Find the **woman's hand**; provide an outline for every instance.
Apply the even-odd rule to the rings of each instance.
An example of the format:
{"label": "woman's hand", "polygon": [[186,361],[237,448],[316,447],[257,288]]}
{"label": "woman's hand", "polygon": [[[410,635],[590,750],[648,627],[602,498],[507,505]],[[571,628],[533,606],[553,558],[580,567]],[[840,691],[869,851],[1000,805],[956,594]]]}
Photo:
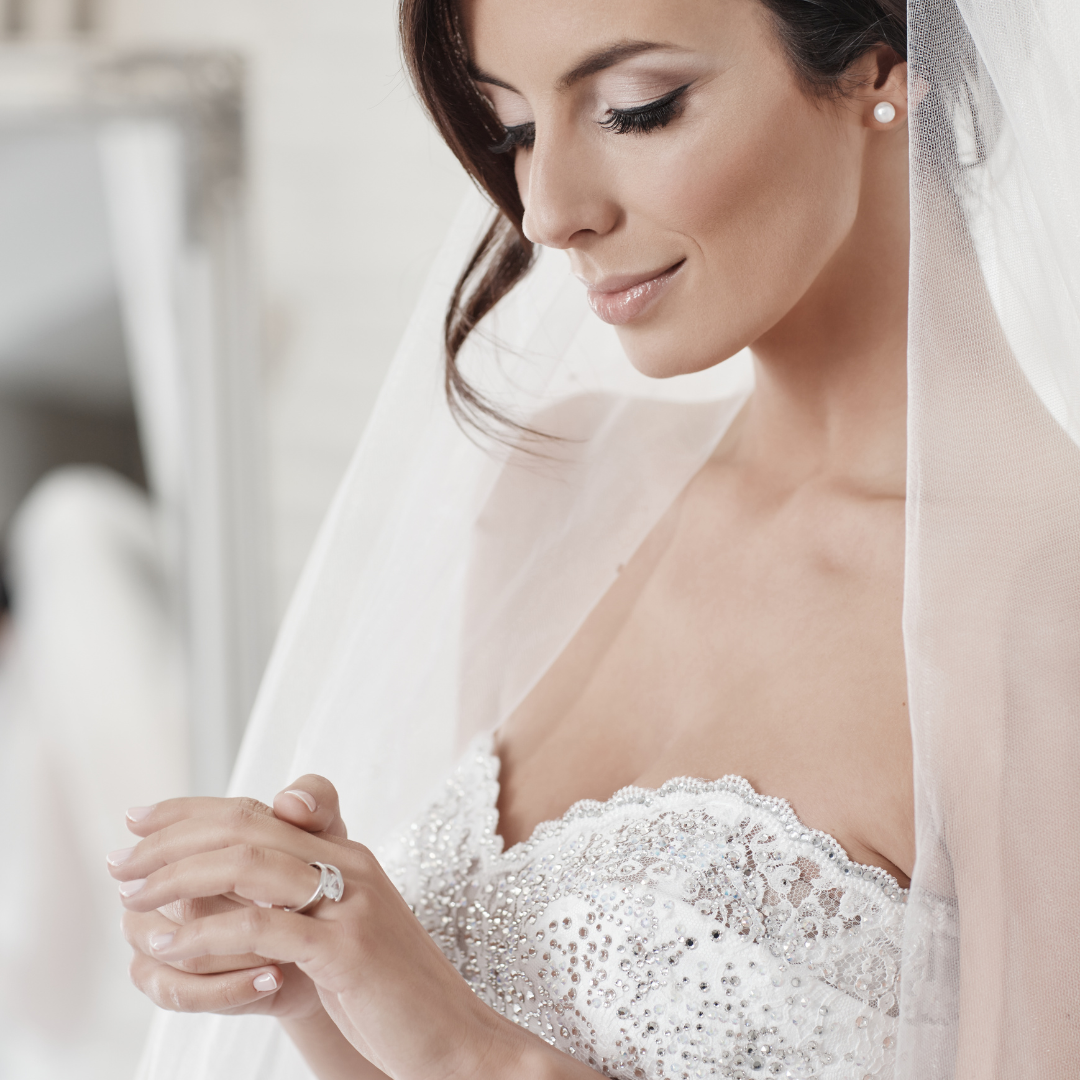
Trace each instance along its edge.
{"label": "woman's hand", "polygon": [[175,932],[178,927],[201,917],[232,910],[240,906],[223,897],[212,897],[169,905],[168,912],[124,913],[123,932],[134,953],[130,968],[131,977],[136,986],[161,1008],[184,1012],[209,1012],[230,1014],[259,1013],[273,1015],[283,1019],[306,1019],[322,1008],[314,985],[303,973],[258,955],[198,957],[171,963],[157,958],[150,943]]}
{"label": "woman's hand", "polygon": [[[328,830],[313,836],[249,800],[182,799],[159,804],[129,826],[145,839],[111,869],[121,884],[124,905],[143,936],[133,935],[149,961],[173,968],[194,963],[203,971],[256,958],[275,958],[264,964],[209,977],[222,982],[221,1011],[276,1011],[271,1003],[300,972],[314,984],[325,1010],[362,1057],[393,1077],[432,1080],[443,1077],[522,1075],[523,1060],[536,1050],[547,1060],[549,1048],[483,1004],[439,950],[368,849]],[[321,874],[307,864],[318,861],[339,867],[346,885],[339,904],[323,898],[307,915],[281,910],[305,904],[317,887]],[[139,923],[164,907],[223,895],[233,905],[186,911],[193,919]],[[318,806],[337,807],[336,793],[328,781],[308,776],[293,786],[313,795]],[[279,989],[259,990],[250,975],[272,975]],[[303,1018],[288,1002],[277,1015]],[[577,1071],[570,1059],[563,1059],[571,1074]]]}
{"label": "woman's hand", "polygon": [[[134,951],[130,972],[135,985],[160,1007],[174,1011],[270,1014],[284,1020],[306,1020],[323,1009],[313,982],[292,964],[283,967],[260,955],[208,956],[169,962],[157,957],[150,943],[176,931],[176,927],[206,916],[228,912],[247,905],[247,901],[235,896],[211,896],[177,901],[151,912],[125,911],[122,922],[124,935]],[[336,797],[320,806],[305,789],[305,781],[319,779],[304,777],[276,797],[273,810],[253,802],[252,811],[275,816],[311,833],[345,838],[346,830],[338,812]],[[152,808],[136,808],[128,812],[129,827],[138,832]],[[129,848],[111,853],[107,859],[114,874],[135,849]]]}

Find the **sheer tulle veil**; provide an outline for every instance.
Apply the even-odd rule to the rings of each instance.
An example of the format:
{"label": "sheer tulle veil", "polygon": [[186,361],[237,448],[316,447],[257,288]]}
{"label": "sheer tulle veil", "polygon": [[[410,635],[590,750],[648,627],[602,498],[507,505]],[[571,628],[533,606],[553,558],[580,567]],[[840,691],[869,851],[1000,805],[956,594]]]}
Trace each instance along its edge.
{"label": "sheer tulle veil", "polygon": [[[909,480],[905,631],[915,755],[918,847],[904,949],[898,1077],[905,1079],[1071,1076],[1080,1060],[1080,942],[1070,916],[1080,883],[1080,328],[1080,10],[1072,0],[913,0],[909,11],[913,230],[909,362]],[[445,302],[489,211],[477,195],[464,206],[438,258],[359,449],[332,506],[280,634],[233,778],[232,791],[268,799],[296,774],[319,771],[337,782],[351,836],[374,846],[419,805],[472,732],[498,725],[550,665],[651,527],[711,452],[753,385],[747,356],[680,380],[656,383],[634,373],[610,330],[592,318],[562,256],[548,252],[466,346],[462,366],[502,408],[563,437],[529,456],[465,436],[449,414],[442,391],[441,326]],[[144,1080],[298,1080],[309,1073],[271,1019],[161,1015],[140,1070]],[[499,555],[478,570],[471,557],[478,535]]]}

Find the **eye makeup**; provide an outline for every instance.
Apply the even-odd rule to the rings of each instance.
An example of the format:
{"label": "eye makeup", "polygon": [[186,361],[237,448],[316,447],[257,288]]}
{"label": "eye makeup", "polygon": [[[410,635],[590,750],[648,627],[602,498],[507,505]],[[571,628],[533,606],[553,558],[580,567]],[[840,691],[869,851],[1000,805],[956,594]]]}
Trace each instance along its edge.
{"label": "eye makeup", "polygon": [[639,106],[620,109],[609,109],[607,117],[599,122],[602,127],[617,134],[643,134],[666,125],[678,115],[684,94],[691,84],[687,83],[656,100]]}
{"label": "eye makeup", "polygon": [[500,155],[510,153],[519,148],[530,148],[535,141],[535,121],[521,124],[505,127],[505,139],[490,147],[491,153]]}
{"label": "eye makeup", "polygon": [[[667,125],[677,116],[681,108],[683,96],[692,84],[687,83],[651,102],[627,108],[610,108],[604,120],[598,121],[600,126],[615,134],[644,134]],[[530,148],[535,141],[536,126],[534,121],[505,127],[505,138],[490,148],[493,154],[506,154],[521,148]]]}

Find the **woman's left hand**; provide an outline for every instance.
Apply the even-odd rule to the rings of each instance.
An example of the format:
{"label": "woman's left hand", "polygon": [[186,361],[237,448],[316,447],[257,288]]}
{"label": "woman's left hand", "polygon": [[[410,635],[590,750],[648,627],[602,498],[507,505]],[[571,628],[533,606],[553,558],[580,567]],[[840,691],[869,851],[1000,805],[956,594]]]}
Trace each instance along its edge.
{"label": "woman's left hand", "polygon": [[[111,874],[120,881],[123,904],[131,912],[147,913],[177,902],[220,895],[235,897],[241,904],[232,910],[206,915],[150,940],[154,955],[170,964],[199,957],[255,954],[295,965],[314,981],[326,1010],[347,1038],[368,1061],[393,1077],[431,1079],[481,1075],[495,1077],[518,1070],[533,1038],[482,1003],[436,946],[367,847],[341,837],[313,835],[274,817],[261,805],[245,799],[178,799],[160,803],[130,829],[145,838]],[[340,903],[324,898],[305,914],[281,910],[302,905],[315,893],[321,875],[311,862],[329,863],[341,871],[346,886]],[[337,793],[325,779],[305,776],[303,784],[320,806],[337,805]]]}

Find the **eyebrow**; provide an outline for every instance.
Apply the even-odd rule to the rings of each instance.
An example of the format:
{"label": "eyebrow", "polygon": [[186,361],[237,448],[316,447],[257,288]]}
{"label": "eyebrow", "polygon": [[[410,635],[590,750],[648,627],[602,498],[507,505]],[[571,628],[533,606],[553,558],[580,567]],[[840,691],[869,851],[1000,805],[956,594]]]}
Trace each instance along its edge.
{"label": "eyebrow", "polygon": [[[672,49],[673,46],[658,42],[640,41],[624,41],[612,45],[592,53],[558,80],[559,89],[567,89],[582,80],[609,68],[623,61],[647,52]],[[503,88],[515,93],[520,93],[513,86],[495,77],[485,73],[470,63],[469,74],[474,80]]]}

